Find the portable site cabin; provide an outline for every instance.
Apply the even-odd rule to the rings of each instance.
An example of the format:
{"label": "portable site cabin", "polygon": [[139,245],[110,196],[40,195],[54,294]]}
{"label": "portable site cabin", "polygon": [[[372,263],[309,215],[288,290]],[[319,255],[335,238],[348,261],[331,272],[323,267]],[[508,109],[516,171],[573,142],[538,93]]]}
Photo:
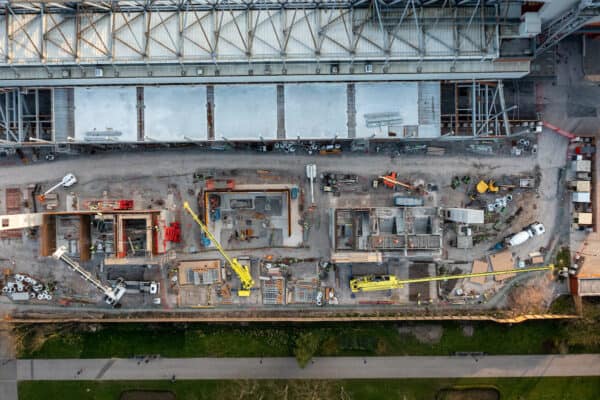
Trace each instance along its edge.
{"label": "portable site cabin", "polygon": [[572,161],[571,165],[571,169],[576,172],[591,172],[591,160],[586,160],[580,159],[582,160],[576,160]]}
{"label": "portable site cabin", "polygon": [[456,222],[467,224],[484,224],[484,211],[482,210],[463,208],[448,208],[444,210],[444,219],[451,221]]}
{"label": "portable site cabin", "polygon": [[591,197],[589,192],[573,192],[572,195],[572,202],[577,203],[590,203],[591,201]]}

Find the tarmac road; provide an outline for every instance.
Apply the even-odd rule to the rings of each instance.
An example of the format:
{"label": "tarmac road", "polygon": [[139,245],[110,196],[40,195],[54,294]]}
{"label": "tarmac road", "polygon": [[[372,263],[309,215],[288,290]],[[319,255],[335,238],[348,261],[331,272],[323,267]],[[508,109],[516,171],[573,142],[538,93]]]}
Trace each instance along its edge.
{"label": "tarmac road", "polygon": [[425,378],[502,377],[596,376],[600,376],[600,354],[583,354],[577,355],[488,356],[408,357],[334,357],[316,358],[302,370],[294,358],[207,358],[151,359],[147,362],[139,359],[84,359],[16,360],[17,380],[158,380],[170,379],[174,376],[178,379],[330,379]]}

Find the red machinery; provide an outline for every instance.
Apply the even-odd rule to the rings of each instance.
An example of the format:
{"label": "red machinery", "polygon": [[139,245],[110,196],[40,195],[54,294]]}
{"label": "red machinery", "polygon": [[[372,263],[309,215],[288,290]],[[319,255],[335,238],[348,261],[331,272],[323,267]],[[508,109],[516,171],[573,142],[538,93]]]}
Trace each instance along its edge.
{"label": "red machinery", "polygon": [[390,172],[388,175],[379,177],[382,181],[385,186],[392,189],[397,185],[403,187],[412,191],[416,191],[418,189],[413,186],[406,183],[401,182],[397,180],[397,173],[395,172]]}
{"label": "red machinery", "polygon": [[165,230],[165,240],[171,242],[175,243],[179,243],[181,240],[181,230],[179,222],[172,222]]}
{"label": "red machinery", "polygon": [[129,199],[122,199],[118,200],[89,200],[83,201],[83,208],[95,211],[115,211],[132,210],[134,206],[134,201]]}
{"label": "red machinery", "polygon": [[129,210],[133,209],[134,204],[133,200],[128,200],[122,199],[117,201],[117,210]]}
{"label": "red machinery", "polygon": [[221,190],[225,189],[229,190],[233,190],[235,186],[235,183],[233,179],[207,179],[206,182],[206,190]]}

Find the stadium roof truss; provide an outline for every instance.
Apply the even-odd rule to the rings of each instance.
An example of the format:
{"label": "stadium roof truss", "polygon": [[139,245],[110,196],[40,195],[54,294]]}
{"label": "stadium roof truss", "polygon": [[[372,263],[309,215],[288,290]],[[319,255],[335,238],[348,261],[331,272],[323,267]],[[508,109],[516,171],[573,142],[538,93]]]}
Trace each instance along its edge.
{"label": "stadium roof truss", "polygon": [[384,62],[405,61],[435,61],[490,60],[499,57],[499,22],[497,1],[471,0],[321,1],[216,1],[202,0],[180,1],[159,0],[139,1],[119,0],[115,1],[55,2],[0,2],[0,66],[46,66],[208,63],[214,65],[236,63],[301,63],[372,61]]}

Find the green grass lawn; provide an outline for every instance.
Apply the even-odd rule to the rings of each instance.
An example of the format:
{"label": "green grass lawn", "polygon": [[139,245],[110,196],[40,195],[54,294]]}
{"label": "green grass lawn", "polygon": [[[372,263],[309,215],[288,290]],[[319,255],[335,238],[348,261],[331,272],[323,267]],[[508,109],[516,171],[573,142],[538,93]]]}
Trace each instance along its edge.
{"label": "green grass lawn", "polygon": [[344,399],[379,400],[384,399],[433,400],[440,389],[456,387],[494,387],[499,391],[501,400],[596,400],[600,391],[600,378],[592,377],[569,378],[513,378],[491,379],[438,379],[434,380],[418,379],[388,380],[302,381],[178,381],[174,383],[159,381],[94,382],[90,381],[53,381],[19,382],[19,400],[118,400],[122,390],[168,390],[176,394],[178,400],[226,399],[307,399]]}
{"label": "green grass lawn", "polygon": [[[76,358],[127,357],[144,354],[159,354],[164,357],[193,357],[214,356],[219,357],[292,356],[297,336],[305,332],[312,332],[319,337],[320,344],[317,354],[325,356],[412,355],[446,355],[459,351],[479,351],[491,354],[537,354],[558,352],[557,345],[565,336],[565,323],[554,321],[533,321],[511,326],[491,323],[471,323],[475,331],[471,337],[464,336],[463,325],[456,323],[436,323],[443,326],[444,332],[438,343],[420,343],[412,334],[399,334],[397,324],[372,323],[324,325],[305,325],[285,326],[263,325],[234,326],[197,324],[180,325],[170,324],[157,325],[126,324],[104,325],[92,331],[74,326],[58,326],[53,330],[43,327],[20,326],[19,331],[21,336],[19,358]],[[40,335],[40,329],[44,329],[46,333]]]}
{"label": "green grass lawn", "polygon": [[576,314],[575,305],[573,299],[570,295],[562,295],[555,300],[552,304],[550,308],[550,312],[556,314]]}

